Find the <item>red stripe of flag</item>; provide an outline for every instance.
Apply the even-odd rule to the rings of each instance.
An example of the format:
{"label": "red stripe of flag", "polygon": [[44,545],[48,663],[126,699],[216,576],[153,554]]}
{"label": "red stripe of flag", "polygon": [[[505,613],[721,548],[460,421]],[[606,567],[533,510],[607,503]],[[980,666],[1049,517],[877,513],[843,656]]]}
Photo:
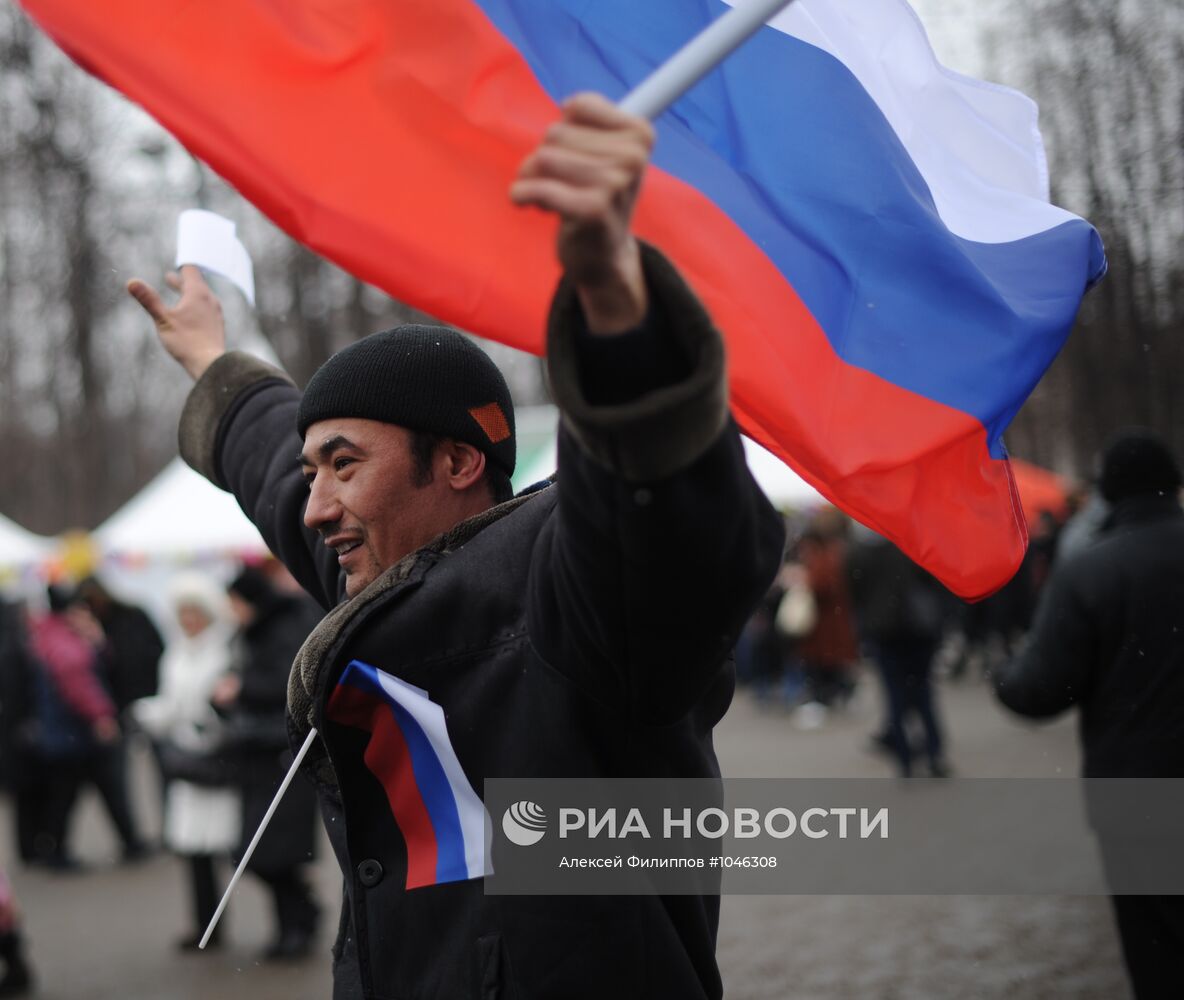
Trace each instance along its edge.
{"label": "red stripe of flag", "polygon": [[[647,179],[647,198],[639,206],[638,230],[675,259],[726,334],[733,409],[745,430],[789,464],[819,492],[889,538],[963,597],[981,597],[995,590],[1017,570],[1027,546],[1027,531],[1008,463],[990,458],[985,428],[973,417],[897,386],[839,359],[820,327],[768,258],[712,201],[677,179],[653,169]],[[757,330],[783,330],[784,337],[758,337]]]}
{"label": "red stripe of flag", "polygon": [[328,702],[327,715],[334,722],[370,733],[363,761],[383,787],[395,819],[406,845],[407,859],[406,889],[436,884],[437,860],[436,836],[423,798],[415,779],[409,749],[389,707],[366,693],[343,683],[337,686]]}

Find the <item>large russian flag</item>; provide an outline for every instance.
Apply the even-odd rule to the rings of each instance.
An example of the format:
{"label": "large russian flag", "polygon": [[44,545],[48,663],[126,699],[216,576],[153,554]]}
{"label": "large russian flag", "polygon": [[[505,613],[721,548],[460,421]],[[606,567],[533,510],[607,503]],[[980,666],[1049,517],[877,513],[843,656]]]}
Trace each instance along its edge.
{"label": "large russian flag", "polygon": [[[954,75],[937,64],[920,24],[903,0],[798,0],[659,119],[657,151],[638,210],[637,230],[669,253],[708,305],[728,340],[734,410],[744,429],[844,509],[887,536],[964,597],[984,596],[1007,580],[1022,560],[1028,533],[1000,436],[1067,336],[1083,292],[1106,268],[1100,240],[1087,222],[1050,205],[1035,107],[1019,93]],[[541,351],[545,308],[554,285],[553,220],[511,207],[505,193],[520,161],[535,145],[564,95],[590,88],[618,98],[724,9],[720,0],[209,0],[197,4],[146,4],[139,0],[21,0],[46,29],[79,62],[140,103],[294,237],[395,296],[464,328],[531,351]]]}
{"label": "large russian flag", "polygon": [[490,874],[491,830],[483,803],[469,783],[451,745],[442,708],[431,700],[426,692],[379,669],[356,660],[348,664],[327,703],[326,714],[331,721],[367,732],[370,736],[363,755],[365,764],[382,786],[406,846],[407,864],[406,889],[475,878]]}

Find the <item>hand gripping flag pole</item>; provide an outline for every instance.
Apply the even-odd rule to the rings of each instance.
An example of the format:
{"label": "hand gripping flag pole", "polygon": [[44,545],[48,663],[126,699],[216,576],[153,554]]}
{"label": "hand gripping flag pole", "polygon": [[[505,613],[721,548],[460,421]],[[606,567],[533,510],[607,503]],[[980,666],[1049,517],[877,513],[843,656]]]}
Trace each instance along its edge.
{"label": "hand gripping flag pole", "polygon": [[[657,116],[783,8],[794,0],[749,0],[732,8],[696,36],[621,100],[618,106],[627,113],[651,119]],[[230,897],[317,733],[314,727],[308,734],[244,854],[199,944],[199,948],[205,948],[225,909]]]}
{"label": "hand gripping flag pole", "polygon": [[199,943],[199,949],[205,949],[211,936],[217,925],[235,888],[278,806],[317,734],[316,728],[312,728],[294,759],[233,875],[215,912]]}

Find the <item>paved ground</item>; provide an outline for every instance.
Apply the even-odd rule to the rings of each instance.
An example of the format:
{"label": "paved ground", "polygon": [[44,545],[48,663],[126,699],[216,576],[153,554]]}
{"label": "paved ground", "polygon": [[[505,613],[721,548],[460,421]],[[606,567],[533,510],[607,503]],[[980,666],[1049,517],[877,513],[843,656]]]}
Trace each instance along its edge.
{"label": "paved ground", "polygon": [[[854,997],[887,1000],[1125,1000],[1130,996],[1107,899],[1096,897],[980,896],[770,896],[724,898],[718,955],[731,1000],[837,1000]],[[871,683],[863,685],[850,712],[830,718],[821,730],[801,731],[779,711],[760,710],[743,694],[730,711],[716,741],[725,774],[736,776],[871,777],[893,773],[884,759],[866,752],[867,736],[875,727],[878,709]],[[954,771],[962,777],[1049,777],[1080,774],[1074,719],[1067,717],[1052,725],[1032,726],[1004,714],[981,683],[942,686],[941,703]]]}
{"label": "paved ground", "polygon": [[[855,997],[877,1000],[1046,1000],[1125,1000],[1129,995],[1106,899],[1085,897],[963,897],[768,896],[725,898],[718,952],[731,1000],[844,1000]],[[332,920],[327,918],[321,953],[306,962],[282,967],[257,961],[267,940],[270,926],[264,898],[249,881],[240,886],[230,914],[228,945],[221,953],[180,957],[171,946],[185,928],[182,869],[166,855],[134,868],[114,867],[112,836],[94,801],[87,800],[78,818],[78,852],[94,866],[87,874],[56,877],[12,867],[8,843],[0,847],[26,911],[26,921],[45,1000],[325,1000],[330,994],[327,953]],[[716,734],[725,774],[736,776],[874,777],[891,773],[886,763],[863,749],[878,712],[869,684],[848,711],[815,730],[802,730],[781,710],[760,709],[743,693]],[[951,743],[951,759],[958,775],[989,777],[1074,775],[1079,769],[1072,720],[1038,728],[1015,722],[997,709],[981,684],[943,685],[942,705]],[[315,875],[328,910],[335,908],[340,892],[336,870],[326,851]],[[140,768],[137,789],[145,815],[154,795],[146,768]]]}

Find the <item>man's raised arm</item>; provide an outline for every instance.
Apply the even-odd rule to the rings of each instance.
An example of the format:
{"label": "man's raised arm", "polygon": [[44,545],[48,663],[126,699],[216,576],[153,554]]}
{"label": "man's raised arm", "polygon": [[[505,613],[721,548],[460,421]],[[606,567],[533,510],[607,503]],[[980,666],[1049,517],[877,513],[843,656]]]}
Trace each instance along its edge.
{"label": "man's raised arm", "polygon": [[[196,266],[187,265],[166,276],[166,284],[180,295],[171,307],[155,289],[139,278],[129,281],[127,290],[153,320],[162,345],[196,382],[183,410],[179,440],[182,458],[202,475],[235,496],[272,551],[311,595],[327,608],[339,600],[339,575],[333,556],[302,523],[302,513],[307,494],[297,462],[301,441],[295,430],[295,412],[301,395],[283,372],[251,356],[227,351],[221,305]],[[249,432],[236,435],[234,448],[220,447],[220,427],[237,419]]]}
{"label": "man's raised arm", "polygon": [[632,216],[654,140],[651,126],[594,95],[578,95],[563,104],[562,117],[522,166],[510,193],[513,201],[559,214],[558,255],[565,274],[553,302],[548,331],[548,368],[552,393],[563,415],[559,451],[559,517],[545,529],[536,548],[527,615],[533,643],[539,654],[585,692],[636,720],[664,726],[709,701],[708,715],[722,710],[729,688],[726,659],[740,629],[778,568],[784,536],[780,519],[753,481],[727,403],[726,361],[722,339],[699,300],[658,250],[642,246],[631,232]]}
{"label": "man's raised arm", "polygon": [[167,306],[157,291],[141,279],[134,278],[127,283],[127,290],[153,320],[162,345],[196,382],[209,366],[226,351],[226,338],[220,302],[203,279],[199,269],[192,265],[183,265],[179,274],[171,271],[165,278],[167,285],[181,295],[174,307]]}

